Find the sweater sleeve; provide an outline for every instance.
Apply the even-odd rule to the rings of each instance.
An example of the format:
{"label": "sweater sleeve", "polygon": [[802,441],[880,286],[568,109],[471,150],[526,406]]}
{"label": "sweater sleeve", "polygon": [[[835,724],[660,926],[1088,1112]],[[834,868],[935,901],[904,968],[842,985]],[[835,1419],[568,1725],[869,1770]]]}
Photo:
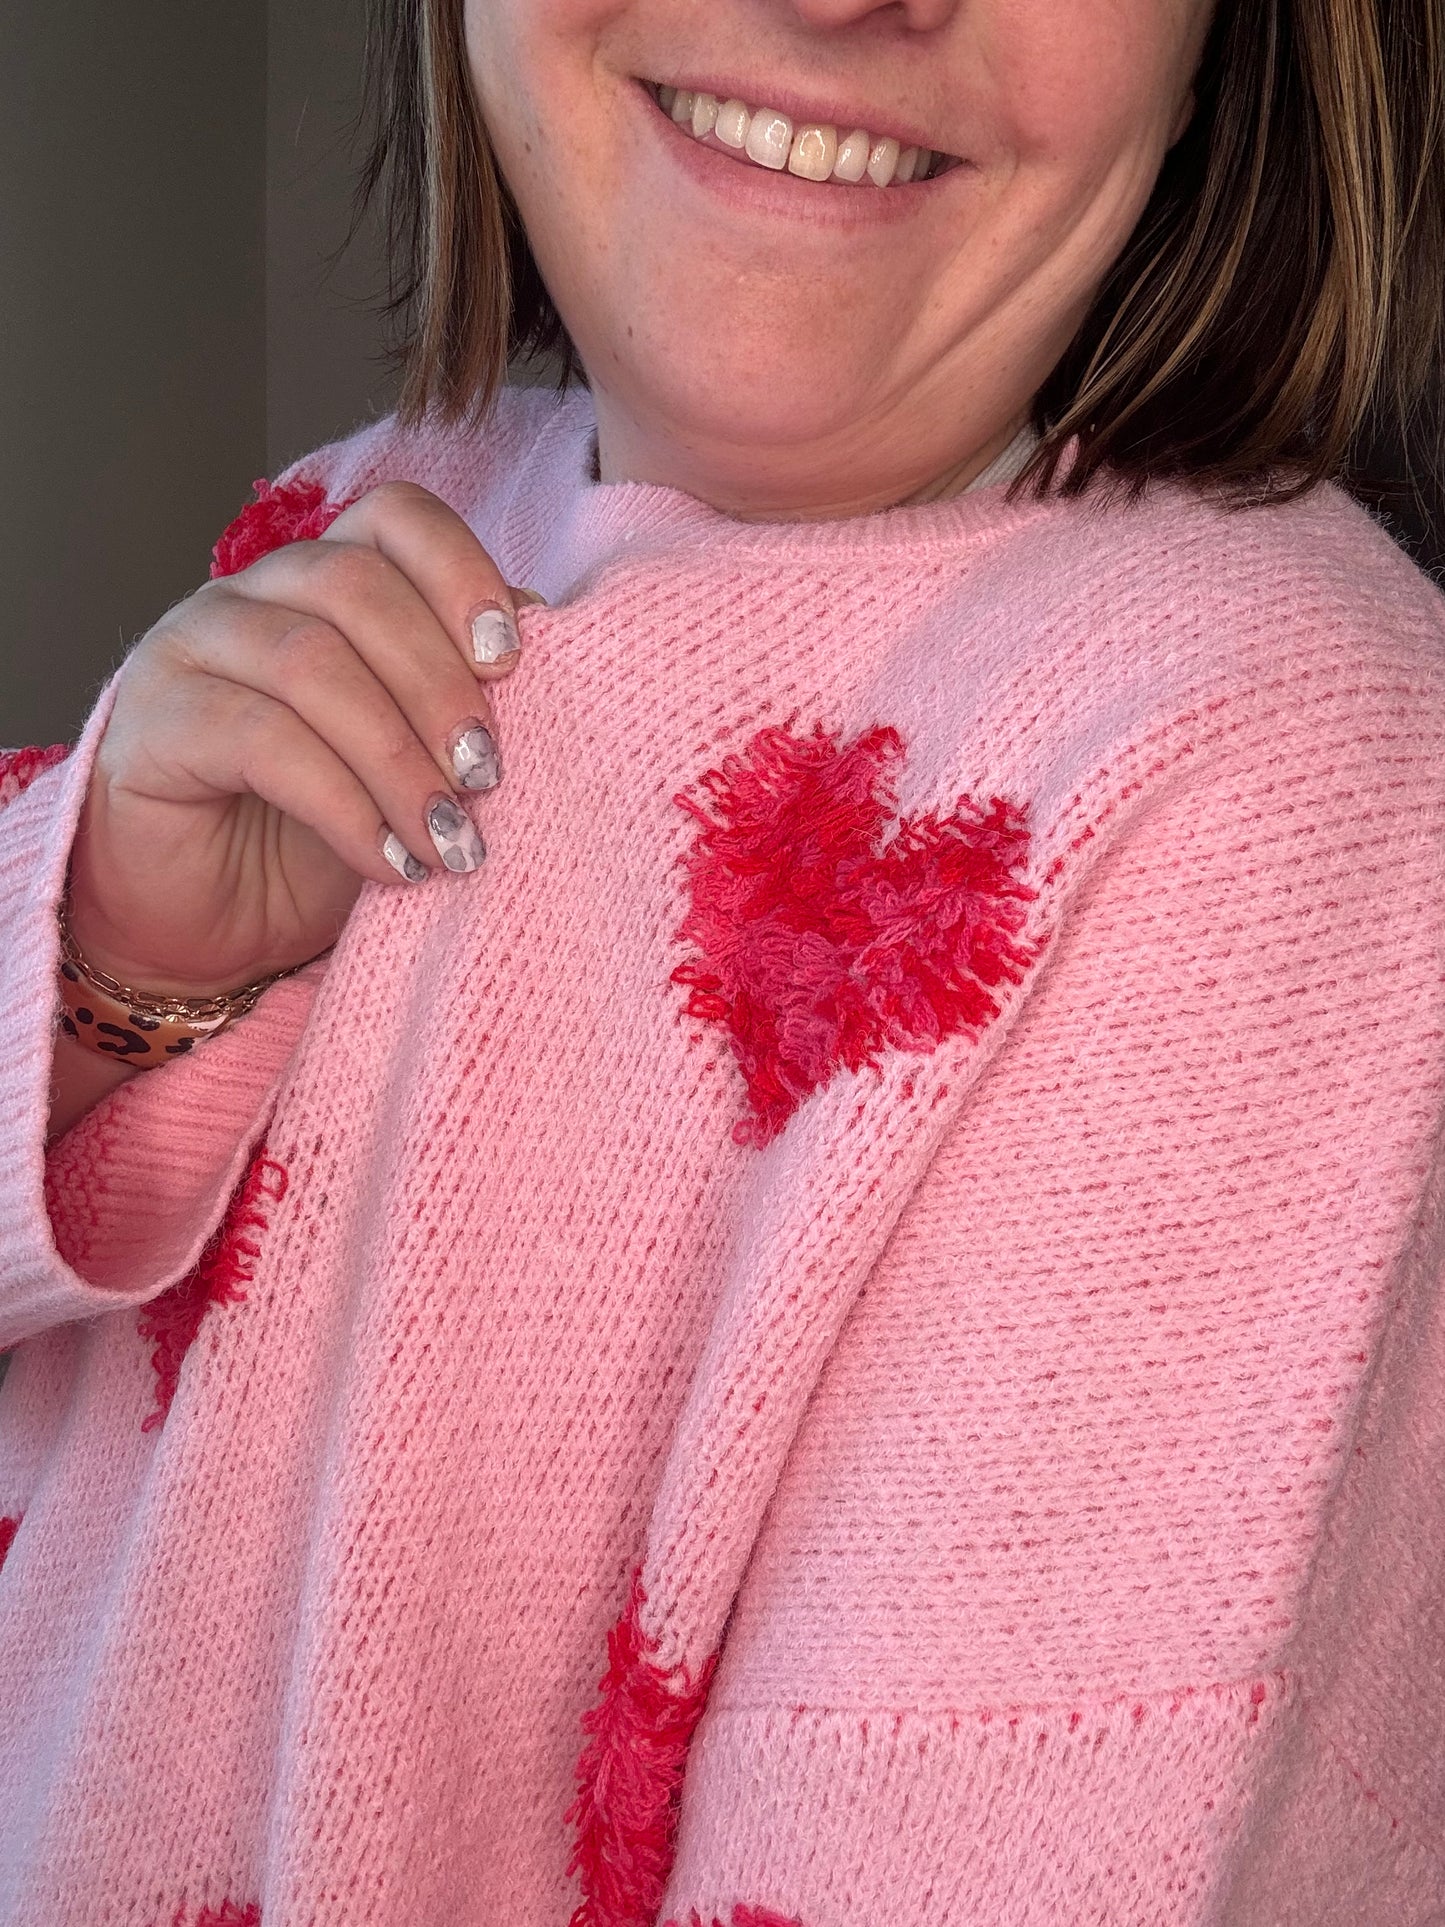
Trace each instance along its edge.
{"label": "sweater sleeve", "polygon": [[689,1760],[665,1921],[897,1927],[1194,1927],[1205,1922],[1414,1927],[1445,1917],[1445,1621],[1445,1303],[1441,1289],[1442,879],[1445,875],[1445,711],[1433,676],[1408,686],[1363,664],[1356,688],[1284,704],[1200,767],[1184,764],[1077,889],[1033,998],[915,1194],[820,1379],[755,1547]]}
{"label": "sweater sleeve", "polygon": [[75,748],[65,759],[36,777],[0,811],[0,921],[6,932],[0,966],[9,1037],[9,1073],[0,1083],[0,1347],[8,1347],[47,1327],[154,1296],[190,1271],[225,1209],[309,1008],[321,964],[271,988],[248,1015],[189,1057],[139,1075],[109,1094],[48,1150],[45,1143],[54,1039],[59,942],[56,913],[76,825],[97,747],[113,702],[114,681],[103,692]]}

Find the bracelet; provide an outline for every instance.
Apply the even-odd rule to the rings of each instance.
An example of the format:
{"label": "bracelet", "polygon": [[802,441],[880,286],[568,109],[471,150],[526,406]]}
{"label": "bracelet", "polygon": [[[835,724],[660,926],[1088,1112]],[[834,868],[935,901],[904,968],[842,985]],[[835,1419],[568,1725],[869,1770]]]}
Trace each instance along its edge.
{"label": "bracelet", "polygon": [[124,985],[86,961],[75,942],[68,919],[68,897],[62,897],[58,913],[61,948],[59,1026],[66,1035],[92,1049],[144,1070],[186,1053],[251,1009],[268,986],[306,967],[305,963],[288,967],[235,991],[200,1000],[145,992]]}

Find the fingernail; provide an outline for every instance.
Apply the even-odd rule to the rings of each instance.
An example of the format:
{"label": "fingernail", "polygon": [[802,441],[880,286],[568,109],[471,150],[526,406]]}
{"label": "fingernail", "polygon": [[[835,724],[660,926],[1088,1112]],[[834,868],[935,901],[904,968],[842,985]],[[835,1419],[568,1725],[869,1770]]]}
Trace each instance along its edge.
{"label": "fingernail", "polygon": [[474,660],[479,664],[495,664],[518,650],[521,640],[515,619],[508,611],[491,604],[472,616],[470,627]]}
{"label": "fingernail", "polygon": [[475,791],[486,791],[496,786],[502,774],[499,752],[491,731],[477,719],[468,719],[461,728],[451,753],[452,765],[459,783],[465,788]]}
{"label": "fingernail", "polygon": [[426,866],[416,859],[394,833],[388,832],[382,847],[384,858],[406,882],[415,883],[424,881],[429,874]]}
{"label": "fingernail", "polygon": [[443,863],[448,870],[457,873],[471,872],[480,866],[486,855],[484,843],[469,819],[458,805],[449,798],[441,797],[432,803],[427,812],[428,828]]}

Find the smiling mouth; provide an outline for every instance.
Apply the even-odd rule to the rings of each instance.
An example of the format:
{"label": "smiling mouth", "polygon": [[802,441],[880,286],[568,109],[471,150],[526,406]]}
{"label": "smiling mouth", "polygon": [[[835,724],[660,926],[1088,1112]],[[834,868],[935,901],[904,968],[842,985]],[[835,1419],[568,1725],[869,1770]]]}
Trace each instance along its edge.
{"label": "smiling mouth", "polygon": [[767,106],[754,108],[736,97],[721,101],[714,95],[645,80],[641,83],[678,128],[700,142],[715,143],[731,151],[733,158],[775,172],[786,171],[804,180],[826,184],[859,184],[867,181],[884,190],[928,180],[963,164],[960,158],[927,148],[904,146],[894,137],[876,135],[863,128],[842,129],[827,123],[794,122],[788,115]]}

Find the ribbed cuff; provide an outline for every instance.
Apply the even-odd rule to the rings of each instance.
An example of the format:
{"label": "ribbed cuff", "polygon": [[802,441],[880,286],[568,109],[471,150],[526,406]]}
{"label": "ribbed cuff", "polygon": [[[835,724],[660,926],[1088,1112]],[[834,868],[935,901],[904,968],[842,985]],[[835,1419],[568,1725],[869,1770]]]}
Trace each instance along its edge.
{"label": "ribbed cuff", "polygon": [[849,1713],[800,1706],[708,1712],[688,1757],[677,1855],[660,1918],[724,1920],[739,1902],[814,1927],[854,1921],[916,1927],[951,1921],[1018,1927],[1044,1922],[1110,1921],[1112,1927],[1153,1927],[1196,1917],[1181,1897],[1181,1866],[1196,1900],[1223,1879],[1225,1856],[1268,1748],[1295,1705],[1294,1683],[1273,1675],[1223,1685],[1052,1705],[924,1714],[881,1707]]}

